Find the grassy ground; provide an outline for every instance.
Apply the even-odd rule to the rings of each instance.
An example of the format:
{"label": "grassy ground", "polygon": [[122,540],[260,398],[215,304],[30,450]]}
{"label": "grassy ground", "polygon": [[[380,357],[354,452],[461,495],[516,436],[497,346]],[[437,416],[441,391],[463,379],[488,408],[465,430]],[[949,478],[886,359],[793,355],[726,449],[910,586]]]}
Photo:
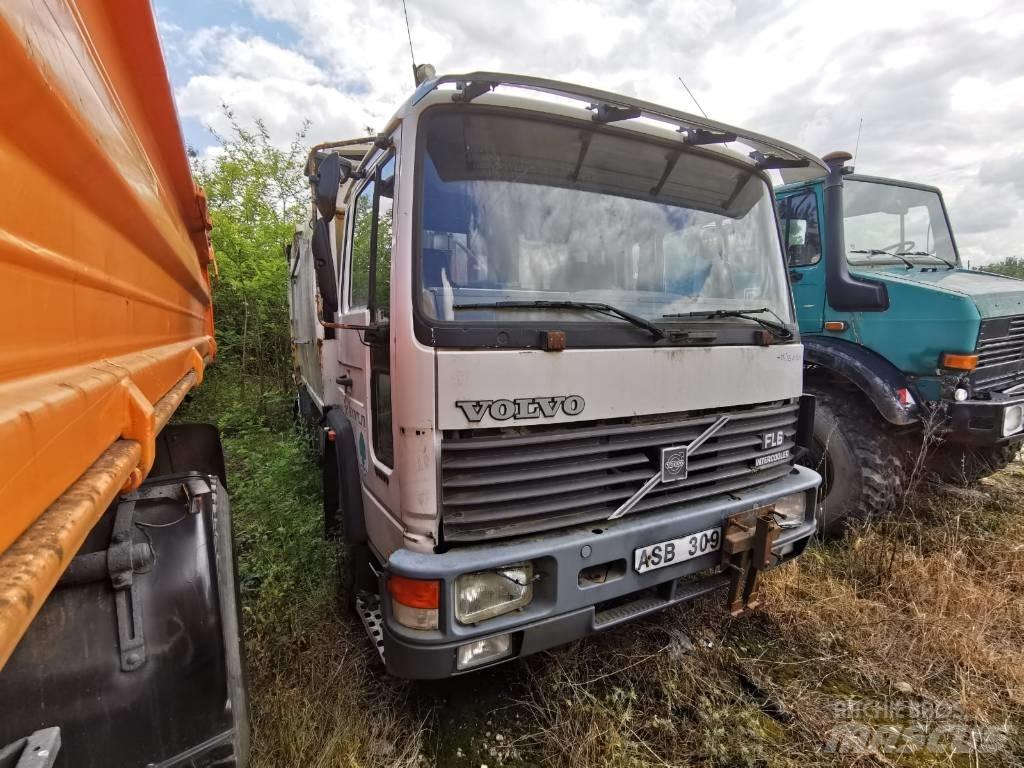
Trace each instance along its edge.
{"label": "grassy ground", "polygon": [[724,766],[891,765],[1020,766],[1024,762],[1024,469],[1018,464],[974,489],[928,488],[909,499],[900,517],[861,528],[843,543],[817,544],[798,562],[769,575],[764,607],[750,617],[729,619],[717,596],[549,653],[439,686],[388,680],[358,625],[335,605],[335,549],[321,538],[319,471],[301,433],[292,426],[287,395],[255,396],[225,369],[215,369],[180,418],[218,422],[223,432],[238,542],[251,693],[254,767],[401,766]]}

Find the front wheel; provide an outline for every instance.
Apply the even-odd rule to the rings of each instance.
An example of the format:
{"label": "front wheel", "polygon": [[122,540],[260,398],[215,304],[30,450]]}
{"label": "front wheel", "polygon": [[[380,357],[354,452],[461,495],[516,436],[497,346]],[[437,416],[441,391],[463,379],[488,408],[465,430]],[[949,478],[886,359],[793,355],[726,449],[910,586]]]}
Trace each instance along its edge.
{"label": "front wheel", "polygon": [[928,468],[946,482],[968,485],[973,484],[988,476],[1005,468],[1015,459],[1021,448],[1020,442],[1009,445],[981,446],[965,446],[952,443],[944,443],[929,457]]}
{"label": "front wheel", "polygon": [[905,474],[903,455],[889,427],[859,393],[826,391],[809,387],[808,391],[816,397],[816,405],[812,444],[810,448],[810,466],[822,475],[822,486],[819,492],[819,529],[828,537],[840,536],[850,522],[878,517],[893,512],[904,490]]}

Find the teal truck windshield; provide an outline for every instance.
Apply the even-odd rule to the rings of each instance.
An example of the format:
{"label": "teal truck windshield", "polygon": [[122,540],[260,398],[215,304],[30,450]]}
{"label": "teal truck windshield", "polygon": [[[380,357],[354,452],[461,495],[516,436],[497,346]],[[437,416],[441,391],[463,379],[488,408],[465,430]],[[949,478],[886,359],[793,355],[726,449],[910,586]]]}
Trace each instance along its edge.
{"label": "teal truck windshield", "polygon": [[660,321],[664,314],[767,307],[788,322],[792,317],[770,188],[763,178],[740,164],[673,142],[635,139],[622,130],[519,116],[508,111],[460,108],[429,113],[423,126],[419,288],[422,313],[437,320],[504,322],[557,317],[558,321],[622,322],[613,315],[548,306],[510,313],[508,302],[583,302],[607,304],[646,320]]}
{"label": "teal truck windshield", "polygon": [[900,185],[851,179],[844,182],[844,233],[849,263],[858,265],[908,262],[941,266],[943,262],[949,265],[956,265],[957,257],[941,198],[936,191]]}

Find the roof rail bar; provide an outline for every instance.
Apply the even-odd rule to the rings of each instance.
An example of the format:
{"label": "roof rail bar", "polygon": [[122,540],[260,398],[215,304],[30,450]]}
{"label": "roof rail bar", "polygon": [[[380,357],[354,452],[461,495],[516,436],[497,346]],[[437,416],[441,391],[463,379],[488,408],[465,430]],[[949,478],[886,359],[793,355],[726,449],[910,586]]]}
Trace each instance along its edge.
{"label": "roof rail bar", "polygon": [[453,84],[457,87],[451,98],[456,103],[469,103],[480,96],[501,86],[532,90],[582,102],[594,112],[593,119],[597,122],[610,122],[641,117],[669,124],[682,131],[685,143],[691,145],[732,141],[742,142],[764,158],[772,158],[769,166],[761,165],[756,158],[750,158],[758,167],[779,169],[786,183],[824,177],[828,172],[828,166],[816,155],[780,140],[713,120],[631,97],[584,86],[539,77],[482,71],[463,74],[442,75],[422,83],[411,98],[412,106],[443,85]]}

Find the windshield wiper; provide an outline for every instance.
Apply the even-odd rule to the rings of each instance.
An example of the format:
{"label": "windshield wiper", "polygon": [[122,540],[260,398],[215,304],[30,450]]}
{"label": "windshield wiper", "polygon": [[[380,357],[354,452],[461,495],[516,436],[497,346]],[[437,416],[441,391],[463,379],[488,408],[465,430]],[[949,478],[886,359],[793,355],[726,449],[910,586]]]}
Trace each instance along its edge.
{"label": "windshield wiper", "polygon": [[903,254],[899,253],[891,253],[891,252],[879,249],[859,249],[855,250],[850,250],[849,253],[860,254],[865,254],[873,256],[878,255],[890,256],[898,259],[904,263],[908,269],[913,269],[914,265],[911,261],[905,258]]}
{"label": "windshield wiper", "polygon": [[456,304],[452,308],[456,310],[465,309],[490,309],[494,308],[515,309],[545,309],[591,311],[622,319],[651,333],[654,338],[659,340],[664,338],[668,335],[664,329],[652,322],[629,312],[605,303],[597,302],[586,302],[563,300],[554,301],[546,300],[537,300],[533,301],[508,301]]}
{"label": "windshield wiper", "polygon": [[956,265],[948,260],[933,253],[921,251],[904,251],[892,255],[901,256],[926,256],[934,258],[945,264],[950,271],[956,269]]}
{"label": "windshield wiper", "polygon": [[[665,318],[697,318],[712,319],[733,317],[747,319],[755,322],[770,331],[778,338],[790,341],[793,337],[793,333],[785,326],[784,322],[774,311],[767,307],[760,308],[740,309],[733,310],[727,309],[696,311],[661,315]],[[765,313],[771,314],[778,322],[770,321],[755,315]]]}

